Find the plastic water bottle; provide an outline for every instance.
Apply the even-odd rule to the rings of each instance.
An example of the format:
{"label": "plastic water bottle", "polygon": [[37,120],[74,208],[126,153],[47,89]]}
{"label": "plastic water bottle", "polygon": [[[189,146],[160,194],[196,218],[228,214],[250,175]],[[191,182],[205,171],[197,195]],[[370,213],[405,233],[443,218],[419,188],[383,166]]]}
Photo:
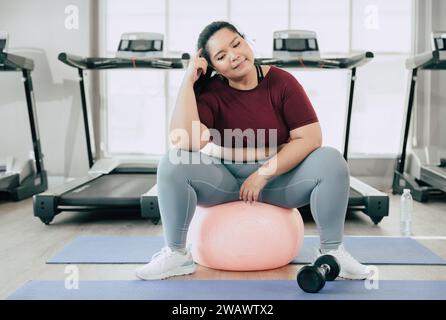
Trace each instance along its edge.
{"label": "plastic water bottle", "polygon": [[413,207],[413,199],[410,192],[410,189],[404,189],[401,197],[400,204],[400,231],[401,235],[406,236],[410,236],[411,234],[412,213]]}

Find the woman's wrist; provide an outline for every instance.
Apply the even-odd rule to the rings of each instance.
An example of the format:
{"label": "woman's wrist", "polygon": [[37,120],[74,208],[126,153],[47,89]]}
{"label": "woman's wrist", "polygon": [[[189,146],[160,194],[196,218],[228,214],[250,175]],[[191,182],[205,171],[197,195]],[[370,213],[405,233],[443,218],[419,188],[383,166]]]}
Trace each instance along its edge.
{"label": "woman's wrist", "polygon": [[273,177],[274,179],[274,175],[269,168],[266,168],[264,167],[266,163],[265,164],[258,168],[257,170],[258,176],[262,177],[263,178],[267,181],[270,181]]}
{"label": "woman's wrist", "polygon": [[191,87],[193,88],[195,82],[192,76],[190,76],[186,74],[183,80],[183,86]]}

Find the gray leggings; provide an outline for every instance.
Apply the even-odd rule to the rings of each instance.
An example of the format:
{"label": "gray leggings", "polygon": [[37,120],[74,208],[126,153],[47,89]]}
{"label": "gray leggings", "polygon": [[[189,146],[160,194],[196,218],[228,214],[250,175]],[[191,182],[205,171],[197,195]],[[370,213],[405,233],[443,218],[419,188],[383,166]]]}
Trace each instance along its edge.
{"label": "gray leggings", "polygon": [[[264,163],[267,159],[256,162],[230,162],[209,156],[200,152],[191,152],[173,147],[161,160],[158,167],[157,178],[158,198],[166,245],[173,249],[180,250],[185,248],[187,232],[197,205],[205,207],[239,200],[239,190],[244,180]],[[307,156],[299,165],[287,172],[270,180],[264,187],[259,195],[258,201],[288,208],[298,208],[310,203],[312,215],[317,225],[320,236],[321,249],[325,250],[336,249],[342,241],[344,225],[349,193],[349,170],[346,162],[340,153],[336,149],[329,147],[320,147]]]}

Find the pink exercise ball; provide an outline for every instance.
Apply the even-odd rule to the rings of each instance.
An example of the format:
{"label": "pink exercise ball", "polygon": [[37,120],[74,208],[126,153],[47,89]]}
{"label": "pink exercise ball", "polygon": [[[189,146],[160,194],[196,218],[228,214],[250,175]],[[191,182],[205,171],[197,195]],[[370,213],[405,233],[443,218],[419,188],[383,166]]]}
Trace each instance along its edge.
{"label": "pink exercise ball", "polygon": [[258,202],[251,204],[240,201],[235,201],[209,207],[197,207],[188,232],[187,243],[191,245],[192,256],[198,264],[215,269],[235,271],[250,271],[274,269],[288,264],[297,256],[303,244],[304,232],[304,226],[299,210],[280,207],[274,205]]}

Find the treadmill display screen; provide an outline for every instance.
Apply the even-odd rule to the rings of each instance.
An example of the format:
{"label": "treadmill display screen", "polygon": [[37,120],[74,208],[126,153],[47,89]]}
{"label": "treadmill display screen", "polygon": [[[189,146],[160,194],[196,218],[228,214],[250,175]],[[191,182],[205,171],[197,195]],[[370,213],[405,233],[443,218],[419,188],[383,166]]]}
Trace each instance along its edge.
{"label": "treadmill display screen", "polygon": [[315,39],[275,39],[274,46],[274,50],[287,51],[316,51],[318,50],[317,45]]}
{"label": "treadmill display screen", "polygon": [[435,39],[436,43],[437,50],[442,51],[446,50],[446,38],[437,38]]}
{"label": "treadmill display screen", "polygon": [[163,41],[161,40],[121,40],[119,48],[119,51],[146,52],[153,51],[162,51]]}
{"label": "treadmill display screen", "polygon": [[306,39],[289,39],[285,41],[285,45],[288,50],[293,51],[302,51],[307,49],[307,43]]}

